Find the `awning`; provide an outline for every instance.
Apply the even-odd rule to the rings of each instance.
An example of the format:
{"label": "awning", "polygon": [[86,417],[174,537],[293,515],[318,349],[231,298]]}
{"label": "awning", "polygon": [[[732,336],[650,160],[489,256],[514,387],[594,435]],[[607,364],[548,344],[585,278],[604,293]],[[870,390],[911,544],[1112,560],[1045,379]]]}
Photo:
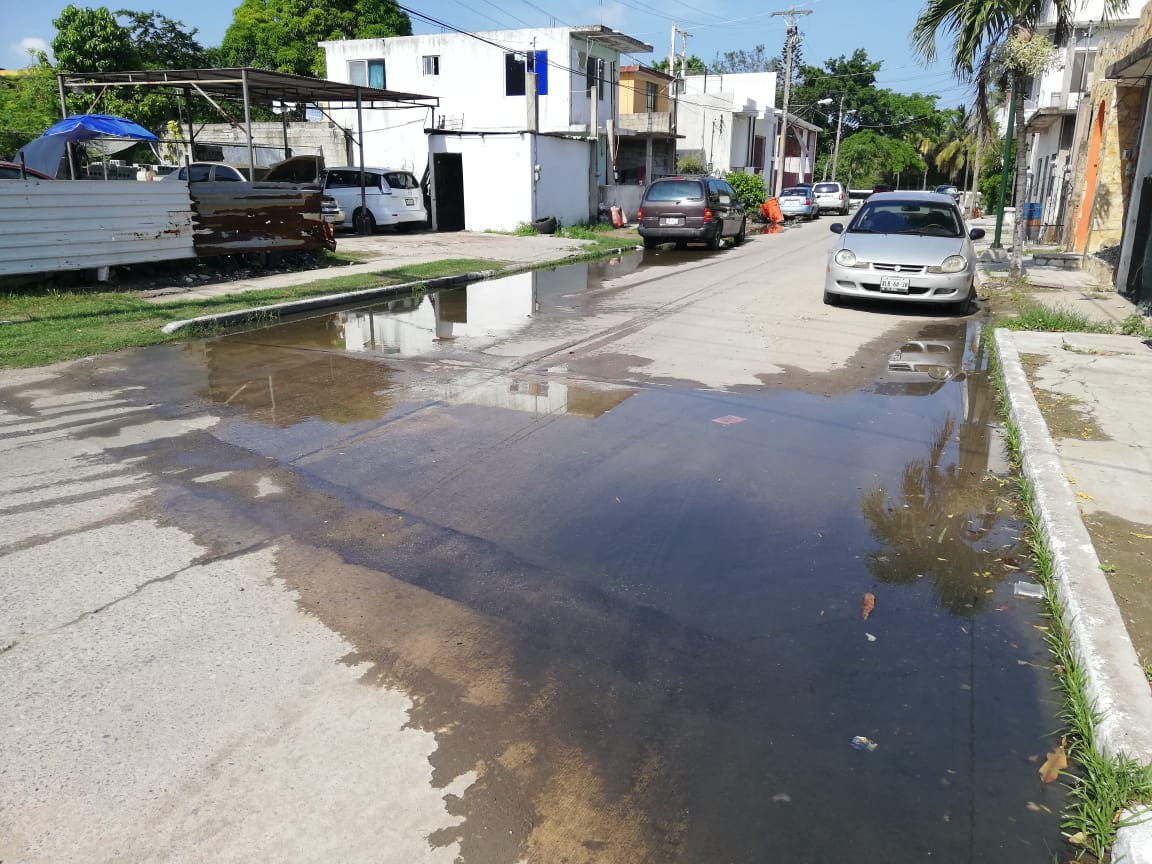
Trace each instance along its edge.
{"label": "awning", "polygon": [[1106,71],[1106,79],[1140,81],[1152,77],[1152,39],[1149,39],[1125,56],[1109,65]]}

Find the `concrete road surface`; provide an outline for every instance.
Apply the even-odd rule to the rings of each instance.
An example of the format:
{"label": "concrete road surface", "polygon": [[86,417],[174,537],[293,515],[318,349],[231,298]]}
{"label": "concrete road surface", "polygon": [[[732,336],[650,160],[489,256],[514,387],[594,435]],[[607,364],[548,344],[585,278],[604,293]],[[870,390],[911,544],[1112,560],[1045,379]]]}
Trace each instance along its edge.
{"label": "concrete road surface", "polygon": [[[1027,758],[1053,724],[1031,602],[1014,603],[993,543],[1011,544],[1015,530],[990,502],[989,396],[963,379],[973,346],[968,321],[821,305],[824,256],[833,239],[824,220],[719,252],[661,250],[364,310],[339,310],[272,329],[5,374],[0,387],[0,753],[0,859],[6,862],[119,861],[623,862],[833,858],[850,835],[886,862],[971,853],[1041,861],[1055,820],[1023,808],[1035,782]],[[946,487],[934,520],[971,519],[969,532],[933,525],[931,547],[894,526],[893,552],[875,549],[889,501],[910,469]],[[929,342],[950,357],[913,382],[891,366],[892,352]],[[924,448],[960,429],[958,474],[937,476]],[[998,575],[975,588],[950,586],[983,567]],[[878,596],[875,618],[859,620],[863,592]],[[855,734],[881,741],[875,754],[848,747]]]}

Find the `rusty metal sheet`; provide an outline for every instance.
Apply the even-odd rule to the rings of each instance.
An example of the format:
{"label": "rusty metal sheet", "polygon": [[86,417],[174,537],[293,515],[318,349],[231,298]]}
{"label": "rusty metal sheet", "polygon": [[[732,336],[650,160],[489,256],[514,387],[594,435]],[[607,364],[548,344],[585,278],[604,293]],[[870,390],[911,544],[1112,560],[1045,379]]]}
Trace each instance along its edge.
{"label": "rusty metal sheet", "polygon": [[331,227],[322,218],[320,212],[321,191],[292,184],[259,182],[255,183],[213,182],[191,184],[195,252],[200,257],[266,251],[300,251],[335,248]]}
{"label": "rusty metal sheet", "polygon": [[178,183],[45,180],[0,180],[0,275],[45,273],[194,257],[191,201],[186,185]]}

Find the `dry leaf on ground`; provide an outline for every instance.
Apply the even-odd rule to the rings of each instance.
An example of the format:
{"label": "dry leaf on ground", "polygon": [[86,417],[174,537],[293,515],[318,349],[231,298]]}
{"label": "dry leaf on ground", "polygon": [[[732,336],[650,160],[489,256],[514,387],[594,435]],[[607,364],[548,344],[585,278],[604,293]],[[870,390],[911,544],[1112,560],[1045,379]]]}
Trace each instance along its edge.
{"label": "dry leaf on ground", "polygon": [[875,606],[875,597],[873,593],[868,592],[863,595],[861,610],[863,620],[868,619]]}
{"label": "dry leaf on ground", "polygon": [[1066,769],[1068,765],[1067,756],[1063,744],[1062,744],[1049,753],[1046,760],[1039,770],[1042,783],[1050,783],[1058,779],[1060,772]]}

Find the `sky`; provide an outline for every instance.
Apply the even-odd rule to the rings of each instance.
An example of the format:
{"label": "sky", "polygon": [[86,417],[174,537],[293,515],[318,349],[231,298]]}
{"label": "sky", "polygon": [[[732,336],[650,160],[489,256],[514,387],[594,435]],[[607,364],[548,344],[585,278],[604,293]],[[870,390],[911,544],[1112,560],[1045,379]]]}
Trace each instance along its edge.
{"label": "sky", "polygon": [[[790,0],[789,4],[742,0],[403,0],[401,4],[464,30],[477,31],[601,23],[655,46],[652,55],[637,55],[638,62],[651,63],[667,56],[673,24],[689,32],[688,51],[710,64],[719,52],[765,45],[771,54],[778,54],[783,45],[787,19],[770,14],[775,10],[794,8],[812,13],[796,17],[803,37],[803,61],[810,65],[822,65],[826,59],[851,54],[858,48],[866,49],[871,60],[883,62],[877,85],[900,92],[938,94],[940,108],[951,108],[969,101],[970,89],[955,82],[944,63],[925,66],[912,55],[909,34],[925,0]],[[52,21],[67,4],[67,0],[48,0],[42,3],[5,4],[0,66],[17,69],[29,64],[28,49],[47,49],[55,34]],[[129,0],[119,0],[108,7],[155,10],[198,30],[197,39],[206,46],[220,44],[239,0],[146,0],[136,5]],[[440,28],[413,17],[413,33],[438,32]],[[84,0],[72,0],[78,5],[98,5]]]}

